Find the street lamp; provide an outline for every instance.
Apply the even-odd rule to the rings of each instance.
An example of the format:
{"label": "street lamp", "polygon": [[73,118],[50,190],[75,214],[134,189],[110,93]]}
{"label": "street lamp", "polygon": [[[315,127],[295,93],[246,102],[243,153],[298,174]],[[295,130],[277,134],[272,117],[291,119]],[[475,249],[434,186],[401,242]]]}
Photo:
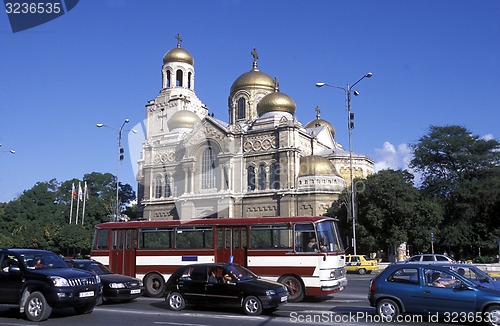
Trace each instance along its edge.
{"label": "street lamp", "polygon": [[[1,152],[6,152],[11,154],[15,154],[16,151],[12,149],[10,150],[6,150],[0,151]],[[3,144],[0,144],[0,148],[2,145]]]}
{"label": "street lamp", "polygon": [[[114,221],[118,221],[120,214],[119,191],[120,168],[121,162],[124,158],[124,150],[122,147],[122,134],[123,128],[125,124],[129,123],[129,119],[125,119],[120,128],[118,129],[111,127],[101,123],[95,124],[99,128],[105,127],[114,130],[118,132],[118,162],[117,166],[116,187],[116,208]],[[137,131],[133,129],[132,128],[132,132],[137,133]]]}
{"label": "street lamp", "polygon": [[333,85],[327,83],[321,82],[316,83],[316,87],[321,87],[326,86],[343,90],[345,93],[346,98],[347,114],[348,123],[349,139],[349,153],[350,175],[350,208],[351,216],[352,220],[353,236],[352,243],[355,256],[357,254],[356,245],[356,236],[355,225],[356,221],[355,200],[355,196],[353,180],[353,170],[352,147],[352,130],[354,127],[354,113],[351,112],[351,91],[355,96],[359,96],[359,92],[355,90],[353,92],[352,88],[365,78],[370,78],[374,75],[370,72],[368,72],[361,78],[351,85],[347,84],[345,88]]}

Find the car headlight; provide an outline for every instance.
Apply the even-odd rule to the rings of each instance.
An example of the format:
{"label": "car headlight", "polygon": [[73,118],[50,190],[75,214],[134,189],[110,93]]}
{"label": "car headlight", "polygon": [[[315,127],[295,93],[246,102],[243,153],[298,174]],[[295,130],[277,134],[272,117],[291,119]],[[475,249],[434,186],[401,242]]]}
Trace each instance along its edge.
{"label": "car headlight", "polygon": [[111,283],[109,284],[110,288],[117,289],[125,288],[125,284],[121,283]]}
{"label": "car headlight", "polygon": [[268,296],[276,294],[277,293],[273,290],[266,290],[266,295]]}
{"label": "car headlight", "polygon": [[95,275],[96,279],[97,284],[98,283],[101,283],[101,279],[100,279],[99,275]]}
{"label": "car headlight", "polygon": [[65,278],[57,276],[50,276],[50,278],[52,281],[55,287],[68,287],[70,286],[68,280]]}

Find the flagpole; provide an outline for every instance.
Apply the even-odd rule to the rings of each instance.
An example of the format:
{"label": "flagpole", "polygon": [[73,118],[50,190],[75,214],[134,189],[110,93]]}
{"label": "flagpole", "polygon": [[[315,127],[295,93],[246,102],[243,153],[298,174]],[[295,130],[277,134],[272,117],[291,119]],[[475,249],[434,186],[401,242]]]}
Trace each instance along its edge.
{"label": "flagpole", "polygon": [[73,203],[74,195],[75,191],[74,182],[72,185],[71,195],[71,199],[70,214],[69,224],[73,223],[72,222]]}
{"label": "flagpole", "polygon": [[86,204],[87,190],[87,183],[85,180],[84,188],[83,197],[83,201],[82,218],[82,225],[84,224],[85,208]]}
{"label": "flagpole", "polygon": [[79,207],[79,203],[81,199],[81,194],[82,190],[81,188],[81,184],[79,181],[78,192],[77,207],[76,216],[75,220],[76,220],[75,224],[78,224],[78,217]]}

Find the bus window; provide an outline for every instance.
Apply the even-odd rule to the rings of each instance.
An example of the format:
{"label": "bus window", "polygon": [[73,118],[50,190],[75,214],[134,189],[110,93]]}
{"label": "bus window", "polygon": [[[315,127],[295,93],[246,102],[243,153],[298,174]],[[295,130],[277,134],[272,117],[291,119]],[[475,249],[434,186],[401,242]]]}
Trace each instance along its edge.
{"label": "bus window", "polygon": [[169,249],[173,247],[174,232],[174,228],[161,228],[157,229],[139,229],[139,241],[138,245],[139,249]]}
{"label": "bus window", "polygon": [[109,230],[107,229],[96,229],[94,236],[94,237],[93,249],[102,249],[104,250],[109,249],[108,242],[108,238]]}
{"label": "bus window", "polygon": [[227,249],[231,248],[231,233],[232,229],[230,228],[225,228],[225,249]]}
{"label": "bus window", "polygon": [[192,249],[213,248],[213,234],[212,227],[196,227],[188,228],[184,227],[180,227],[176,229],[176,248],[183,249]]}
{"label": "bus window", "polygon": [[314,226],[312,223],[301,223],[295,225],[295,251],[300,252],[308,252],[308,245],[312,238],[313,239],[317,240],[316,237]]}
{"label": "bus window", "polygon": [[223,228],[219,227],[217,227],[217,249],[222,249],[223,239],[222,241]]}
{"label": "bus window", "polygon": [[343,251],[343,247],[340,236],[338,231],[337,224],[331,221],[325,221],[317,224],[318,240],[324,251],[330,252]]}
{"label": "bus window", "polygon": [[250,227],[250,244],[251,248],[258,249],[288,248],[291,248],[291,230],[289,225],[256,225]]}

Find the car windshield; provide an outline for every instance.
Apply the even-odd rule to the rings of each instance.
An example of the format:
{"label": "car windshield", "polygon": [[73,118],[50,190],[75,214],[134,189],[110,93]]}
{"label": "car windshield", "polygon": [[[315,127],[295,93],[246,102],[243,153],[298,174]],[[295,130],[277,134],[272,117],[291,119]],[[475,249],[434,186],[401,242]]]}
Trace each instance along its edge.
{"label": "car windshield", "polygon": [[495,281],[488,274],[478,268],[474,266],[451,266],[453,267],[449,267],[463,277],[469,280],[478,285],[484,285],[484,283],[492,283]]}
{"label": "car windshield", "polygon": [[54,253],[50,252],[29,252],[21,255],[23,262],[28,269],[47,269],[64,268],[68,268],[67,264],[65,263],[63,259]]}
{"label": "car windshield", "polygon": [[98,275],[109,274],[113,274],[113,272],[103,265],[92,261],[88,261],[90,262],[72,262],[73,269],[74,268],[76,268],[86,270]]}
{"label": "car windshield", "polygon": [[224,270],[224,274],[229,274],[234,278],[240,281],[252,280],[258,278],[256,275],[247,269],[241,266],[237,265],[227,265]]}

